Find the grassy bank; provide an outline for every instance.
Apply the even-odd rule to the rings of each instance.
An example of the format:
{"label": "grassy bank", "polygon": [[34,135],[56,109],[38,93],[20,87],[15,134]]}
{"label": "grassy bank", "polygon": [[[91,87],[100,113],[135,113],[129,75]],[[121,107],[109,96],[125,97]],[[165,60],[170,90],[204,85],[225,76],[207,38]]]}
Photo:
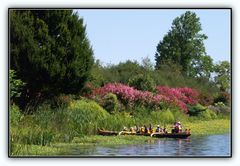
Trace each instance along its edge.
{"label": "grassy bank", "polygon": [[[68,143],[64,142],[57,142],[44,146],[38,145],[34,145],[18,144],[12,143],[11,154],[13,156],[50,156],[66,154],[70,154],[67,152],[72,149],[84,146],[103,146],[120,145],[141,144],[150,143],[154,143],[158,138],[154,138],[143,136],[108,136],[92,135],[88,135],[90,136],[74,137],[72,141]],[[188,122],[184,123],[184,127],[191,128],[192,132],[192,136],[205,135],[222,134],[230,132],[230,119],[217,119],[209,121],[204,121]],[[167,127],[170,131],[171,125],[167,125]]]}

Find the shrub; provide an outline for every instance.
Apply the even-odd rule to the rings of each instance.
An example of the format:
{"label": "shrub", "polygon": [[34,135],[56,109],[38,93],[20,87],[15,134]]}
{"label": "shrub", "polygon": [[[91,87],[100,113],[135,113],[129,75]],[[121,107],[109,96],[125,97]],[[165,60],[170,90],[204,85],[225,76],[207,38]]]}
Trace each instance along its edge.
{"label": "shrub", "polygon": [[189,105],[188,106],[188,111],[189,109],[188,114],[191,116],[197,116],[202,112],[206,110],[207,108],[201,105],[202,104],[198,104],[193,106]]}
{"label": "shrub", "polygon": [[81,91],[81,95],[85,97],[90,97],[92,94],[94,90],[94,86],[91,82],[87,82],[84,86],[82,90]]}
{"label": "shrub", "polygon": [[199,96],[199,102],[201,105],[208,106],[212,104],[213,104],[214,100],[212,96],[206,93],[201,93]]}
{"label": "shrub", "polygon": [[70,106],[68,105],[73,101],[75,97],[72,95],[61,94],[57,96],[52,99],[51,104],[52,108],[57,108]]}
{"label": "shrub", "polygon": [[109,115],[106,110],[105,110],[99,105],[95,102],[94,101],[82,100],[78,100],[71,103],[67,112],[68,121],[65,123],[68,125],[69,131],[70,132],[69,135],[74,136],[78,136],[84,134],[95,134],[97,130],[98,126],[98,122],[103,120],[107,117],[109,116]]}
{"label": "shrub", "polygon": [[162,109],[162,106],[167,106],[167,108],[175,107],[176,106],[180,108],[186,113],[187,113],[187,104],[193,105],[197,103],[198,101],[198,94],[196,90],[189,88],[172,88],[159,86],[155,89],[157,89],[157,94],[147,91],[141,91],[125,85],[123,84],[117,83],[111,84],[113,83],[109,83],[102,87],[95,90],[93,94],[93,95],[95,99],[99,98],[98,96],[102,96],[101,98],[105,96],[106,94],[111,93],[115,94],[121,103],[123,103],[126,107],[130,108],[137,107],[146,107],[153,110]]}
{"label": "shrub", "polygon": [[109,113],[113,113],[118,111],[119,105],[118,100],[116,95],[112,93],[108,93],[104,98],[104,103],[103,108],[107,110]]}
{"label": "shrub", "polygon": [[215,103],[222,102],[227,105],[231,104],[230,103],[230,97],[231,97],[229,93],[225,92],[220,92],[214,100]]}
{"label": "shrub", "polygon": [[215,102],[214,106],[212,105],[207,107],[212,110],[217,114],[218,118],[229,118],[230,116],[231,109],[230,107],[225,105],[224,103],[220,102],[216,103]]}
{"label": "shrub", "polygon": [[198,117],[200,117],[200,118],[205,120],[209,120],[217,118],[217,116],[215,112],[209,109],[207,109],[199,113]]}
{"label": "shrub", "polygon": [[164,86],[157,86],[156,89],[158,94],[168,97],[170,103],[174,103],[187,113],[188,111],[187,104],[193,105],[197,103],[198,101],[198,92],[195,90],[190,88],[184,87],[186,88],[171,88]]}
{"label": "shrub", "polygon": [[150,92],[146,91],[142,91],[135,89],[132,87],[127,86],[123,84],[117,83],[111,84],[113,83],[109,83],[102,87],[95,90],[93,94],[94,98],[98,98],[97,96],[103,97],[109,93],[111,93],[115,94],[121,103],[130,108],[134,107],[143,106],[150,108],[152,108],[159,107],[162,102],[167,102],[168,98],[165,96],[156,94],[156,95]]}
{"label": "shrub", "polygon": [[128,84],[133,87],[139,90],[148,91],[154,91],[155,89],[155,83],[153,79],[148,75],[138,74],[140,75],[133,76],[133,77],[129,79]]}
{"label": "shrub", "polygon": [[175,120],[174,116],[170,110],[168,109],[163,111],[162,110],[160,117],[160,121],[164,123],[165,124],[169,123],[173,123]]}

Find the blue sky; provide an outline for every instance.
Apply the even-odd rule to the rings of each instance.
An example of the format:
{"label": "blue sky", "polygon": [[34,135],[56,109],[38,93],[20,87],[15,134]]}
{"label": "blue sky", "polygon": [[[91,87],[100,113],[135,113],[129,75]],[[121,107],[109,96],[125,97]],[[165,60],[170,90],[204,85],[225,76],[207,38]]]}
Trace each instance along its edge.
{"label": "blue sky", "polygon": [[[172,21],[177,17],[184,13],[188,10],[172,9],[140,9],[142,10],[136,9],[135,10],[129,9],[80,9],[78,12],[80,16],[84,18],[84,22],[87,26],[87,34],[93,48],[95,59],[99,59],[104,64],[117,64],[120,62],[124,62],[127,60],[136,60],[141,63],[143,57],[149,57],[154,64],[155,62],[154,57],[157,45],[166,33],[170,30]],[[200,19],[202,26],[202,33],[206,34],[208,38],[205,42],[206,52],[213,58],[215,62],[226,60],[230,61],[230,17],[230,10],[222,9],[201,9],[197,10],[189,10],[195,12]]]}

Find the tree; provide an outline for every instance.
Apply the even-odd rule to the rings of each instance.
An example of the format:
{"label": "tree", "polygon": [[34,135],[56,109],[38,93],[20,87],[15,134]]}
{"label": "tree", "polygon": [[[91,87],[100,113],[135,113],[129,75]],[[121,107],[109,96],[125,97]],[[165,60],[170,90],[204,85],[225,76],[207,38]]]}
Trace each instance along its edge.
{"label": "tree", "polygon": [[230,88],[230,81],[231,77],[230,64],[228,61],[222,61],[215,65],[214,70],[214,71],[216,75],[214,78],[215,83],[217,84],[221,91],[228,91]]}
{"label": "tree", "polygon": [[156,69],[159,69],[161,65],[165,63],[165,61],[172,61],[173,64],[179,64],[182,68],[182,72],[190,76],[195,72],[191,72],[195,68],[193,61],[198,62],[201,57],[206,55],[204,44],[203,41],[208,38],[205,34],[201,34],[200,31],[202,30],[200,20],[200,18],[193,12],[188,11],[181,16],[174,19],[171,29],[164,37],[163,40],[159,42],[155,56],[156,64]]}
{"label": "tree", "polygon": [[154,69],[154,65],[151,61],[149,57],[144,57],[146,58],[142,58],[142,64],[141,64],[144,70],[145,69],[147,71],[153,71]]}
{"label": "tree", "polygon": [[109,65],[108,70],[112,71],[109,73],[112,75],[107,75],[111,78],[106,78],[106,80],[112,80],[106,82],[120,82],[126,84],[127,84],[129,79],[134,76],[142,72],[142,68],[141,67],[138,63],[137,61],[132,61],[128,60],[125,62],[120,62],[119,64],[110,66]]}
{"label": "tree", "polygon": [[83,19],[78,17],[78,14],[73,12],[72,10],[10,10],[10,68],[16,70],[19,76],[27,85],[24,92],[33,97],[37,94],[54,95],[62,93],[78,93],[84,85],[89,76],[90,70],[93,63],[93,52],[86,34],[86,27],[83,23]]}
{"label": "tree", "polygon": [[207,78],[209,80],[211,76],[211,74],[214,70],[214,67],[213,60],[210,56],[206,55],[204,56],[200,56],[199,59],[193,60],[192,63],[193,67],[194,67],[192,71],[191,75],[200,77],[205,78]]}

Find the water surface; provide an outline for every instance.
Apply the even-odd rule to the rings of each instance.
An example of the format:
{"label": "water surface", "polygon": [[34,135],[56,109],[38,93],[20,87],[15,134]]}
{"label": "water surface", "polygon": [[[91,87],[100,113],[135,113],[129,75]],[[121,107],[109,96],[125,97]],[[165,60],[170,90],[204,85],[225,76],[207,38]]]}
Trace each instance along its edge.
{"label": "water surface", "polygon": [[78,146],[71,149],[69,155],[105,156],[164,156],[188,156],[192,157],[197,156],[216,156],[221,157],[221,156],[225,157],[230,156],[230,134],[224,134],[222,135],[200,136],[192,136],[187,139],[181,139],[161,138],[157,138],[150,142],[146,142],[145,144],[127,145],[122,145],[100,146]]}

